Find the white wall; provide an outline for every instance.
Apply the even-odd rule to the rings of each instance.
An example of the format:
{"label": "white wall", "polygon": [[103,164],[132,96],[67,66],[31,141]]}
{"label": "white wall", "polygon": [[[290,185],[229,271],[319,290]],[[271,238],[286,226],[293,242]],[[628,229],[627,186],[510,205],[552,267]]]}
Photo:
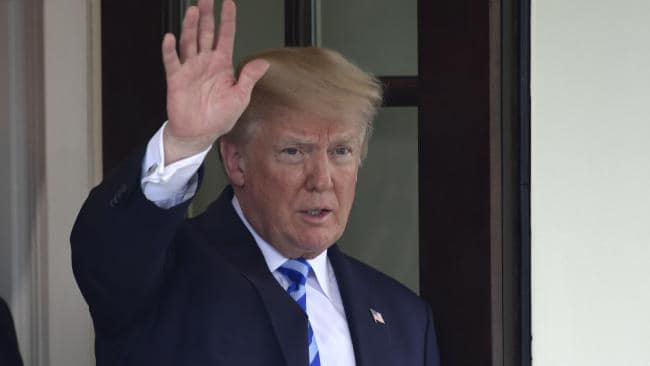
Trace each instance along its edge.
{"label": "white wall", "polygon": [[533,357],[535,366],[650,365],[650,21],[650,3],[644,0],[546,0],[532,2],[532,230]]}

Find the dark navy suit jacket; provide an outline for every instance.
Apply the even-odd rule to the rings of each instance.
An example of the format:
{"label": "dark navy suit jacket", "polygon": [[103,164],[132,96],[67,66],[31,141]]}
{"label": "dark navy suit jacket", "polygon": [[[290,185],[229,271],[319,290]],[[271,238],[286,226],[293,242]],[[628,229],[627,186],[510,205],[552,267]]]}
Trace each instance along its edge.
{"label": "dark navy suit jacket", "polygon": [[9,308],[4,299],[0,298],[0,365],[5,366],[22,366],[23,364],[19,349],[12,315]]}
{"label": "dark navy suit jacket", "polygon": [[[232,207],[232,190],[228,189],[201,215],[192,219],[186,219],[187,202],[167,210],[158,208],[144,197],[140,187],[141,153],[125,163],[91,192],[79,215],[71,236],[73,267],[76,279],[89,306],[95,327],[97,365],[175,365],[265,365],[304,366],[308,364],[306,315],[277,282],[270,272],[258,247]],[[357,366],[408,365],[438,366],[439,360],[431,311],[426,303],[402,285],[379,272],[345,255],[334,245],[327,252],[338,282],[352,338]],[[382,313],[385,324],[373,321],[370,308]]]}

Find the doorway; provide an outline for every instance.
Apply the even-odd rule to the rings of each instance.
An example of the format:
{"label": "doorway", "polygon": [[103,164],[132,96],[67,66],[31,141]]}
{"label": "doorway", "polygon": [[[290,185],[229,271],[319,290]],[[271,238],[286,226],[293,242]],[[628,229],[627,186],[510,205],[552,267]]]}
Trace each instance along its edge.
{"label": "doorway", "polygon": [[[377,74],[385,86],[385,103],[378,117],[368,159],[362,169],[356,203],[348,231],[341,244],[345,250],[396,277],[417,292],[433,306],[443,365],[526,365],[530,363],[529,303],[530,299],[528,198],[527,83],[528,2],[515,0],[436,2],[410,0],[405,2],[386,1],[382,6],[366,1],[269,0],[261,2],[239,1],[238,30],[236,58],[268,47],[321,45],[339,50],[362,67]],[[167,0],[155,12],[146,4],[102,2],[104,172],[108,172],[133,149],[144,144],[166,118],[164,74],[160,60],[160,44],[164,31],[178,31],[187,1]],[[205,182],[193,208],[197,213],[218,194],[221,171],[214,155],[208,159]],[[137,53],[137,58],[123,56]]]}

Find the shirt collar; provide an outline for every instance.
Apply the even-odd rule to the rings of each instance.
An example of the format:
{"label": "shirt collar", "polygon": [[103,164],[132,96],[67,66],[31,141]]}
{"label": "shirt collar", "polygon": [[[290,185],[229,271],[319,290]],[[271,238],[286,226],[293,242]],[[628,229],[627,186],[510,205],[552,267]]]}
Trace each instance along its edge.
{"label": "shirt collar", "polygon": [[[283,264],[289,259],[280,253],[257,233],[250,224],[244,215],[240,205],[236,196],[233,195],[232,203],[233,207],[241,220],[252,235],[255,241],[262,253],[266,263],[271,273],[273,273]],[[326,296],[330,299],[329,270],[327,255],[327,250],[316,257],[306,260],[312,268],[317,281]]]}

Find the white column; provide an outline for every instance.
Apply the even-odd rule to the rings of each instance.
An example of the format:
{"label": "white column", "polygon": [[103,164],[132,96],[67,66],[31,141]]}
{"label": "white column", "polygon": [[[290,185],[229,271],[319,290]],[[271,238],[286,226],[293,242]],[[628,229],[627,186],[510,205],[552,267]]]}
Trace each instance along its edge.
{"label": "white column", "polygon": [[99,93],[100,89],[98,59],[99,1],[79,0],[49,0],[43,2],[44,120],[44,153],[45,171],[43,188],[45,217],[45,246],[41,248],[47,260],[42,263],[42,291],[46,293],[46,346],[47,352],[42,365],[84,366],[93,364],[93,333],[88,309],[73,278],[70,257],[69,235],[77,213],[90,188],[96,182],[99,169],[100,147],[97,143],[101,131],[97,122]]}
{"label": "white column", "polygon": [[606,1],[602,0],[533,0],[532,25],[532,278],[533,361],[535,366],[603,366],[607,365],[650,366],[650,130],[650,24],[647,19],[650,12],[650,2],[637,0]]}

